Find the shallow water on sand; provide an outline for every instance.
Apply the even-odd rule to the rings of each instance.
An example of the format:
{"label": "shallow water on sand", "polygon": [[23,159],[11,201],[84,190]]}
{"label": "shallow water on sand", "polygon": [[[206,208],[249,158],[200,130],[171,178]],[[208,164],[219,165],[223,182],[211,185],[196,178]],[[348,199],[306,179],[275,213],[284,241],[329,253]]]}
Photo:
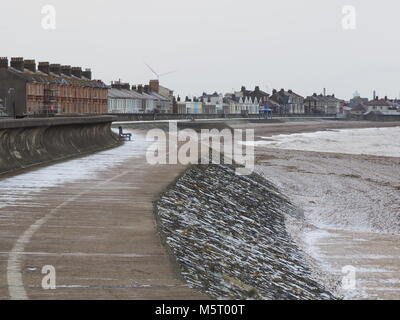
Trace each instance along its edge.
{"label": "shallow water on sand", "polygon": [[324,270],[340,277],[344,277],[354,270],[354,285],[342,288],[341,293],[345,299],[400,299],[400,235],[389,235],[376,233],[356,232],[347,231],[336,229],[332,230],[320,229],[305,234],[304,237],[307,252],[311,255]]}
{"label": "shallow water on sand", "polygon": [[[349,270],[354,271],[354,286],[340,287],[338,293],[346,299],[400,299],[400,157],[386,157],[400,152],[398,145],[399,128],[386,128],[377,130],[373,129],[344,130],[331,134],[326,140],[326,132],[272,138],[275,144],[266,148],[259,144],[257,150],[257,170],[278,186],[293,202],[304,210],[305,222],[288,221],[288,229],[301,248],[307,253],[317,273],[322,273],[329,286],[328,279],[336,279],[339,283],[349,275]],[[343,138],[343,131],[347,137],[352,137],[350,142]],[[349,152],[352,143],[354,147],[354,155]],[[376,146],[381,139],[386,140],[379,145],[385,148]],[[300,150],[301,145],[305,146],[305,151]],[[295,146],[296,151],[288,149]],[[283,149],[279,149],[281,142]]]}

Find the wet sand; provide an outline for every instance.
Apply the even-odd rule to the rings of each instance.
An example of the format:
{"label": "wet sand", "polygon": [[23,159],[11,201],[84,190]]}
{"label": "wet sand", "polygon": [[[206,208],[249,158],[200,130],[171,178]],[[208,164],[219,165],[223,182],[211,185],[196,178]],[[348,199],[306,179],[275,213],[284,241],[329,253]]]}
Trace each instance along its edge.
{"label": "wet sand", "polygon": [[259,137],[268,137],[273,135],[286,134],[301,133],[340,129],[348,129],[365,128],[378,127],[376,128],[385,127],[393,127],[400,126],[400,122],[382,122],[360,121],[344,121],[328,120],[324,121],[318,120],[312,121],[300,121],[280,123],[272,123],[268,124],[262,123],[236,124],[229,125],[234,128],[247,129],[254,129],[255,131],[256,140],[259,140]]}
{"label": "wet sand", "polygon": [[[256,170],[270,180],[298,206],[304,211],[305,221],[293,220],[289,216],[286,223],[288,230],[300,248],[305,251],[316,276],[339,295],[346,299],[400,299],[400,158],[285,150],[257,147],[256,152]],[[260,136],[318,131],[329,129],[399,126],[400,123],[374,123],[362,122],[358,123],[346,122],[334,123],[329,121],[314,123],[290,123],[285,127],[257,126],[256,131],[256,140]],[[341,281],[346,274],[342,269],[347,266],[355,267],[355,288],[342,289]]]}

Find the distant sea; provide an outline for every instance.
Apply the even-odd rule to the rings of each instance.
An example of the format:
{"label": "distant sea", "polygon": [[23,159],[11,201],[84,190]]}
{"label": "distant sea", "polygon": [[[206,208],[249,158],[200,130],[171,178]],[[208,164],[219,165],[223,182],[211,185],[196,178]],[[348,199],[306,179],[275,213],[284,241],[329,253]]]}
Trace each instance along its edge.
{"label": "distant sea", "polygon": [[285,135],[279,135],[271,137],[260,137],[266,141],[256,141],[254,145],[283,149],[322,152],[352,154],[361,154],[379,156],[400,157],[400,127],[391,127],[389,128],[346,129],[339,130],[321,131],[317,132]]}

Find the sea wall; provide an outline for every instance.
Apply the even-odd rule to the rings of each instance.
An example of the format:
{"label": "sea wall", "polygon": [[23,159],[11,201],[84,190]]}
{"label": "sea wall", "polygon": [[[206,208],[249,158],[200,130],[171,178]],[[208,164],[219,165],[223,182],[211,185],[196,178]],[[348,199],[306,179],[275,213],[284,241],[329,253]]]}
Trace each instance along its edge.
{"label": "sea wall", "polygon": [[109,114],[117,117],[117,121],[148,121],[171,120],[190,120],[195,119],[193,120],[212,119],[230,119],[251,118],[259,118],[258,114],[247,115],[237,114],[166,114],[156,113],[158,114],[150,113],[145,114],[141,113],[139,114]]}
{"label": "sea wall", "polygon": [[111,124],[116,118],[109,116],[99,116],[97,117],[57,118],[33,119],[5,120],[0,120],[0,175],[36,165],[65,159],[113,147],[120,144],[118,136],[111,131]]}
{"label": "sea wall", "polygon": [[216,299],[276,299],[280,300],[305,299],[335,299],[334,295],[329,292],[313,278],[312,273],[301,250],[297,247],[286,230],[285,220],[289,215],[297,219],[303,219],[301,212],[270,183],[260,175],[242,176],[236,175],[234,166],[224,165],[192,166],[164,193],[155,205],[155,209],[161,236],[180,270],[181,275],[191,287],[201,291]]}
{"label": "sea wall", "polygon": [[[222,120],[235,119],[262,120],[259,114],[166,114],[156,113],[158,114],[150,113],[144,114],[143,112],[138,114],[108,114],[117,117],[117,121],[149,121],[172,120],[197,120],[218,119]],[[290,114],[284,115],[273,114],[273,118],[296,119],[300,119],[305,118],[310,119],[329,119],[336,118],[336,115],[329,114],[323,115]]]}
{"label": "sea wall", "polygon": [[[211,130],[216,129],[221,131],[225,129],[232,130],[230,125],[237,124],[248,124],[247,120],[238,120],[209,120],[185,121],[181,121],[177,122],[177,129],[180,130],[190,129],[199,132],[204,129],[207,130]],[[133,122],[115,122],[112,126],[116,128],[120,126],[124,128],[128,128],[138,130],[142,130],[161,129],[167,132],[170,128],[170,123],[166,121],[155,121],[137,122],[131,121]]]}
{"label": "sea wall", "polygon": [[372,112],[362,116],[364,120],[372,121],[387,122],[396,121],[400,121],[400,113],[398,114],[394,114],[386,115],[384,114]]}

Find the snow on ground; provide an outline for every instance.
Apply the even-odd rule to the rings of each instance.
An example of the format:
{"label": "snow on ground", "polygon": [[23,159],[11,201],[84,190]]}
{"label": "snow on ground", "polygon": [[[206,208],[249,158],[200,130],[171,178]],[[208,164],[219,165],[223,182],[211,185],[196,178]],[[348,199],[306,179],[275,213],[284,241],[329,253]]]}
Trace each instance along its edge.
{"label": "snow on ground", "polygon": [[97,173],[106,170],[119,164],[130,158],[133,158],[144,155],[143,151],[148,143],[143,135],[134,135],[134,141],[128,142],[121,146],[91,155],[55,164],[6,178],[0,179],[0,208],[13,205],[18,201],[18,205],[25,203],[30,206],[35,206],[30,201],[31,199],[30,194],[42,191],[55,186],[74,181],[91,177]]}
{"label": "snow on ground", "polygon": [[339,131],[272,137],[270,142],[264,141],[257,147],[257,170],[278,186],[296,204],[304,210],[306,225],[302,226],[288,219],[288,228],[301,247],[308,253],[318,268],[330,276],[343,277],[342,268],[348,265],[354,266],[357,271],[357,289],[342,292],[345,298],[391,298],[400,299],[400,158],[386,156],[400,155],[399,138],[400,128],[371,129],[343,130]]}

